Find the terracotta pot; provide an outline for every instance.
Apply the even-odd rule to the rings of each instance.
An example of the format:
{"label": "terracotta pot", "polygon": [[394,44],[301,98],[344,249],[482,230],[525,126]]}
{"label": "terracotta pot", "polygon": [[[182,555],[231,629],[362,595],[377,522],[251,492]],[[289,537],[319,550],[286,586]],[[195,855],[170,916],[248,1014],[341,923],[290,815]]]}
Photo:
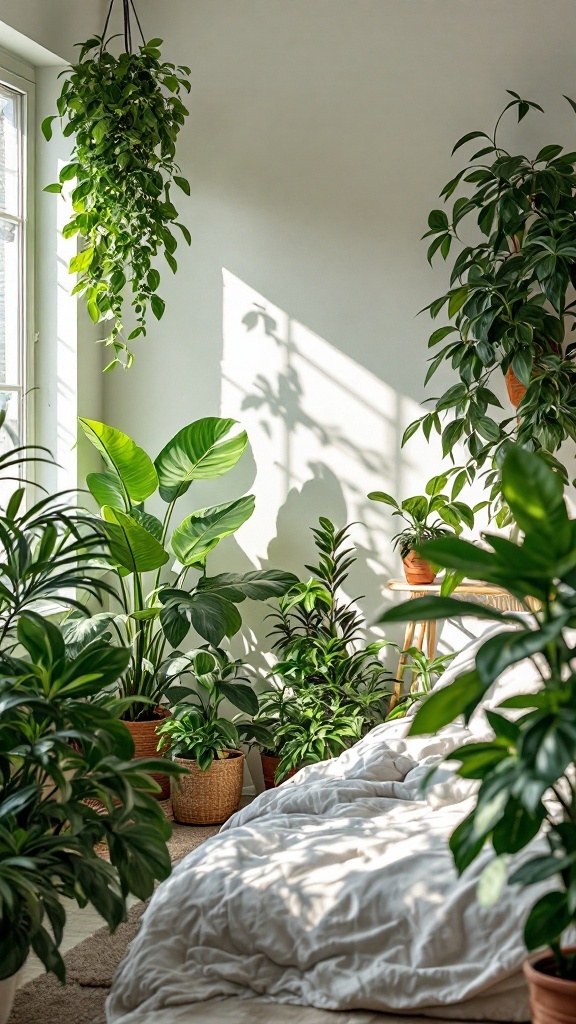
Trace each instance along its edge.
{"label": "terracotta pot", "polygon": [[431,565],[413,550],[403,559],[406,581],[412,585],[428,585],[434,582],[436,574]]}
{"label": "terracotta pot", "polygon": [[[550,953],[539,953],[524,962],[524,973],[529,986],[532,1017],[532,1024],[576,1024],[576,982],[559,978],[554,974],[554,960]],[[573,953],[576,947],[571,947],[565,951]]]}
{"label": "terracotta pot", "polygon": [[[275,774],[282,758],[271,755],[261,753],[261,758],[265,789],[267,790],[275,788],[283,783],[277,784],[275,781]],[[285,778],[289,778],[297,773],[296,770],[291,770]]]}
{"label": "terracotta pot", "polygon": [[506,386],[509,398],[514,408],[517,408],[524,397],[528,388],[518,380],[511,367],[509,367],[505,377]]}
{"label": "terracotta pot", "polygon": [[6,1024],[10,1016],[18,981],[19,971],[14,975],[9,978],[0,980],[0,1024]]}
{"label": "terracotta pot", "polygon": [[245,755],[240,751],[230,749],[228,757],[220,760],[216,759],[207,770],[202,771],[195,760],[173,757],[174,762],[187,768],[188,772],[171,780],[171,790],[172,808],[175,820],[181,823],[198,825],[221,824],[238,810],[242,793]]}
{"label": "terracotta pot", "polygon": [[[158,726],[165,718],[170,717],[170,712],[163,708],[158,708],[155,719],[135,722],[125,721],[124,723],[131,733],[135,749],[134,758],[146,758],[162,756],[157,750],[159,738],[157,731]],[[170,795],[170,781],[168,776],[152,772],[152,776],[161,787],[161,792],[153,795],[159,800],[166,800]]]}

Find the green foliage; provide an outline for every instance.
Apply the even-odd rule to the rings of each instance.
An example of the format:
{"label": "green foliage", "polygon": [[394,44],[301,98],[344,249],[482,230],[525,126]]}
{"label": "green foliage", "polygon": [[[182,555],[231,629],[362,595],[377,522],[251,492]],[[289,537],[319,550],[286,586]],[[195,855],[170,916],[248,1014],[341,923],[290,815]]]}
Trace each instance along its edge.
{"label": "green foliage", "polygon": [[43,495],[35,500],[36,487],[22,479],[28,467],[37,463],[53,464],[48,451],[37,447],[20,447],[0,454],[0,480],[4,490],[12,481],[16,486],[0,512],[0,650],[8,650],[14,642],[14,632],[19,618],[25,611],[38,608],[40,602],[75,608],[80,620],[89,616],[88,599],[102,603],[102,595],[114,595],[114,588],[102,578],[100,560],[106,548],[106,536],[101,524],[88,514],[71,504],[73,493],[64,491],[51,496]]}
{"label": "green foliage", "polygon": [[[147,772],[160,770],[159,759],[133,760],[134,746],[129,732],[108,707],[89,704],[89,698],[111,684],[126,667],[131,652],[97,641],[78,656],[71,656],[59,629],[34,612],[24,611],[17,626],[18,658],[3,651],[0,660],[0,979],[12,976],[23,964],[32,948],[47,969],[65,981],[65,967],[59,950],[66,918],[64,899],[76,900],[81,907],[91,903],[113,931],[125,917],[127,896],[131,893],[144,900],[152,893],[155,881],[167,877],[172,866],[165,843],[171,828],[153,795],[159,788]],[[98,857],[95,845],[106,841],[111,861]],[[100,811],[88,804],[99,800]],[[176,766],[168,765],[170,774],[179,771]]]}
{"label": "green foliage", "polygon": [[313,574],[308,581],[292,587],[280,601],[279,611],[274,614],[274,649],[279,659],[271,671],[274,687],[261,696],[261,710],[256,720],[274,733],[274,744],[268,749],[283,756],[277,776],[280,781],[294,768],[337,755],[375,725],[384,721],[389,704],[391,675],[377,656],[387,641],[366,644],[363,618],[340,593],[355,557],[349,542],[348,527],[338,531],[327,518],[320,518],[319,528],[312,530],[319,555],[319,565],[305,567]]}
{"label": "green foliage", "polygon": [[[454,478],[463,474],[470,482],[481,472],[490,491],[491,511],[500,527],[511,520],[501,493],[500,469],[509,444],[516,441],[529,450],[537,450],[566,478],[566,469],[553,455],[567,438],[576,438],[576,344],[565,344],[566,332],[575,328],[576,304],[571,294],[576,278],[576,152],[566,152],[561,145],[546,145],[532,158],[507,152],[496,135],[502,114],[491,137],[481,132],[470,132],[455,145],[454,152],[473,139],[483,139],[481,148],[440,193],[446,203],[458,188],[467,186],[467,193],[454,201],[449,212],[432,210],[425,237],[433,237],[427,253],[430,262],[438,250],[445,259],[458,248],[452,267],[449,290],[426,307],[434,320],[446,309],[451,325],[434,330],[428,342],[432,352],[426,383],[441,365],[449,362],[460,380],[434,401],[434,408],[407,428],[405,441],[421,426],[428,438],[433,430],[441,435],[444,455],[453,458],[452,451],[457,441],[464,444],[467,454],[466,466],[453,468]],[[516,415],[499,412],[502,408],[491,383],[494,375],[505,374],[510,368],[527,390]],[[519,121],[539,105],[514,94],[504,110],[517,111]],[[462,229],[474,221],[480,237],[473,245],[462,240]]]}
{"label": "green foliage", "polygon": [[[176,273],[177,227],[188,244],[191,240],[189,230],[180,222],[173,195],[174,187],[190,195],[190,186],[175,161],[176,141],[188,112],[181,99],[182,90],[190,91],[189,68],[162,61],[159,47],[163,40],[154,39],[140,46],[137,53],[123,52],[117,57],[108,51],[106,39],[97,36],[82,44],[78,62],[67,69],[57,107],[65,136],[75,139],[70,162],[61,169],[58,183],[47,186],[48,192],[61,192],[66,182],[72,182],[73,215],[63,230],[64,237],[80,236],[84,248],[70,261],[70,272],[79,274],[75,292],[83,295],[91,320],[112,324],[106,343],[115,353],[107,369],[122,364],[130,367],[133,357],[128,342],[145,334],[149,308],[158,321],[163,316],[165,304],[158,292],[161,280],[154,258],[162,252],[169,267]],[[129,288],[136,324],[126,342],[123,337],[123,294]],[[49,141],[55,115],[44,119],[41,130]]]}
{"label": "green foliage", "polygon": [[[529,950],[551,945],[559,975],[576,981],[576,958],[561,951],[562,932],[576,923],[576,791],[574,785],[576,741],[576,685],[574,633],[576,626],[576,521],[568,517],[560,478],[535,454],[513,445],[504,459],[502,475],[503,496],[525,538],[518,544],[498,536],[487,536],[492,548],[482,552],[482,579],[505,587],[528,608],[529,598],[540,602],[534,625],[520,622],[517,615],[491,610],[491,617],[517,628],[498,633],[484,642],[477,653],[475,669],[455,680],[451,685],[432,694],[416,715],[411,732],[418,735],[433,732],[463,714],[467,721],[502,671],[526,658],[532,659],[542,680],[537,691],[511,697],[486,714],[494,734],[492,740],[467,744],[448,756],[459,764],[458,775],[480,782],[474,808],[452,835],[451,846],[458,871],[463,871],[489,842],[497,859],[507,860],[528,846],[543,826],[549,853],[529,856],[512,872],[509,883],[525,886],[549,879],[553,887],[533,907],[525,924],[525,940]],[[477,548],[455,537],[423,545],[421,554],[450,569],[477,566]],[[498,883],[507,873],[491,867],[482,883],[483,896],[498,899]],[[410,611],[404,606],[405,615],[425,620],[438,617],[431,597],[426,607],[409,601]],[[468,602],[454,602],[460,615],[477,615],[480,607]],[[446,608],[446,599],[436,599],[444,615],[453,613]],[[397,621],[397,617],[387,612],[382,621]],[[506,716],[509,709],[514,711],[513,721]]]}
{"label": "green foliage", "polygon": [[451,497],[443,492],[448,480],[448,474],[442,474],[431,479],[426,486],[426,495],[413,496],[399,503],[390,494],[380,491],[373,491],[368,494],[368,499],[383,503],[393,508],[392,515],[400,517],[408,525],[393,537],[393,547],[399,547],[402,558],[406,558],[410,552],[425,541],[453,533],[459,534],[465,526],[473,528],[475,513],[485,506],[485,502],[476,505],[473,509],[458,499],[458,492]]}
{"label": "green foliage", "polygon": [[431,693],[433,688],[445,672],[447,667],[456,655],[452,653],[437,655],[431,658],[417,647],[411,647],[402,652],[409,657],[408,667],[411,673],[410,691],[402,696],[396,705],[387,715],[387,721],[405,717],[413,704],[427,700]]}
{"label": "green foliage", "polygon": [[[174,664],[182,664],[182,671],[188,671],[188,663],[167,657],[168,648],[180,648],[192,625],[200,636],[216,647],[240,630],[242,619],[237,606],[245,600],[265,600],[285,593],[296,581],[296,576],[273,569],[242,574],[221,574],[211,578],[206,575],[206,558],[222,539],[233,534],[252,514],[255,499],[251,495],[190,514],[170,533],[175,503],[186,494],[195,480],[206,480],[224,475],[236,465],[248,445],[245,431],[234,432],[235,420],[209,417],[195,421],[178,432],[165,446],[154,461],[125,433],[96,421],[80,419],[81,428],[104,460],[105,472],[87,475],[87,485],[98,504],[104,498],[101,513],[110,553],[108,559],[116,572],[123,611],[95,617],[90,626],[79,630],[77,619],[71,619],[67,627],[68,641],[81,646],[102,635],[131,648],[133,656],[120,684],[118,710],[124,716],[134,720],[154,717],[156,707],[174,680]],[[161,520],[144,509],[143,500],[154,497],[167,506]],[[169,583],[162,579],[162,568],[176,557],[175,578]],[[197,573],[194,583],[190,578],[191,571]]]}
{"label": "green foliage", "polygon": [[233,660],[224,649],[205,646],[172,658],[168,663],[166,671],[171,679],[188,672],[193,685],[180,685],[172,687],[167,691],[167,697],[175,706],[172,718],[165,721],[158,729],[160,735],[169,737],[171,755],[196,760],[201,770],[207,770],[215,758],[227,758],[229,749],[237,749],[241,742],[254,739],[266,743],[272,740],[266,729],[240,716],[231,721],[221,716],[220,707],[224,699],[250,716],[256,715],[259,707],[258,700],[247,678],[240,675],[242,660]]}

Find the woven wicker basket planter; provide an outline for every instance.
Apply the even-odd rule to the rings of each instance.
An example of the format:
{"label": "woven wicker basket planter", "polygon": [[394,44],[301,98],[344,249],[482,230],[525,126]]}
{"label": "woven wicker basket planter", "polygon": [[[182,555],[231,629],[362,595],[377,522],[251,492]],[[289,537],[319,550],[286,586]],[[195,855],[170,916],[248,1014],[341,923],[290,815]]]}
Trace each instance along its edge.
{"label": "woven wicker basket planter", "polygon": [[241,751],[230,751],[231,756],[221,760],[215,759],[212,764],[206,771],[202,771],[195,760],[173,757],[174,762],[188,768],[188,773],[171,779],[171,791],[172,807],[175,820],[181,823],[198,825],[221,824],[238,810],[242,793],[244,761],[245,757]]}
{"label": "woven wicker basket planter", "polygon": [[[148,758],[161,756],[157,750],[159,738],[156,729],[169,714],[167,710],[162,709],[155,719],[147,721],[125,721],[124,723],[131,733],[135,749],[134,758]],[[155,793],[154,797],[159,800],[166,800],[170,795],[170,781],[167,775],[152,773],[152,776],[161,787],[161,793]]]}

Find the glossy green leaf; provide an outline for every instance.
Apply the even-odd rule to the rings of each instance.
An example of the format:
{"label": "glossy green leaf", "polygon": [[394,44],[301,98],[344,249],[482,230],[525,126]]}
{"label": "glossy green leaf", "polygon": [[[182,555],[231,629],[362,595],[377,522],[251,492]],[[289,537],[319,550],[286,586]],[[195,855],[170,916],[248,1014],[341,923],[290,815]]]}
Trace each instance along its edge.
{"label": "glossy green leaf", "polygon": [[102,456],[107,465],[120,479],[127,495],[131,502],[140,503],[153,494],[158,485],[158,479],[154,465],[149,457],[128,435],[117,429],[96,421],[80,418],[79,422],[86,436]]}
{"label": "glossy green leaf", "polygon": [[159,541],[129,515],[117,509],[104,505],[102,512],[112,557],[123,567],[130,572],[139,573],[156,570],[169,560],[169,556]]}
{"label": "glossy green leaf", "polygon": [[234,467],[244,452],[248,443],[247,434],[243,430],[231,437],[227,437],[236,424],[235,420],[209,417],[196,421],[179,431],[160,453],[155,461],[160,487],[160,494],[164,501],[170,502],[185,494],[193,480],[210,479],[221,476]]}
{"label": "glossy green leaf", "polygon": [[127,505],[124,490],[119,476],[113,472],[102,472],[100,473],[89,473],[86,478],[86,483],[90,492],[97,503],[101,507],[108,505],[119,508],[123,510],[127,510]]}
{"label": "glossy green leaf", "polygon": [[189,516],[174,530],[171,541],[172,550],[180,562],[186,566],[197,564],[203,561],[208,553],[224,538],[234,533],[248,520],[254,511],[255,499],[252,494],[230,502],[198,511]]}

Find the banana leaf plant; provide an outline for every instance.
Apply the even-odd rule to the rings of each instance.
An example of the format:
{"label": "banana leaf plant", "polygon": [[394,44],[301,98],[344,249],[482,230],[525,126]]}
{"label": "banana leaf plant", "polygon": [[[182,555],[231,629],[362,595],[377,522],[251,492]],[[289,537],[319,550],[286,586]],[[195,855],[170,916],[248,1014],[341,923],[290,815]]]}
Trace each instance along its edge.
{"label": "banana leaf plant", "polygon": [[[291,574],[275,570],[257,570],[246,573],[222,573],[210,578],[206,571],[206,558],[223,539],[235,533],[251,516],[256,502],[251,494],[188,514],[176,527],[171,526],[176,505],[195,481],[222,477],[236,465],[249,444],[245,431],[233,431],[237,421],[208,416],[183,427],[165,446],[154,460],[124,432],[94,420],[79,419],[85,435],[103,457],[105,470],[87,475],[87,486],[100,508],[121,597],[121,613],[101,613],[88,622],[73,617],[65,630],[68,642],[80,648],[101,634],[131,646],[132,658],[118,690],[122,716],[132,720],[150,720],[165,693],[185,669],[186,660],[179,649],[192,626],[202,638],[217,648],[224,637],[231,638],[241,629],[242,619],[237,606],[247,599],[259,601],[283,595],[298,579]],[[152,498],[166,506],[161,518],[144,509],[144,503]],[[162,578],[171,560],[172,581]]]}

